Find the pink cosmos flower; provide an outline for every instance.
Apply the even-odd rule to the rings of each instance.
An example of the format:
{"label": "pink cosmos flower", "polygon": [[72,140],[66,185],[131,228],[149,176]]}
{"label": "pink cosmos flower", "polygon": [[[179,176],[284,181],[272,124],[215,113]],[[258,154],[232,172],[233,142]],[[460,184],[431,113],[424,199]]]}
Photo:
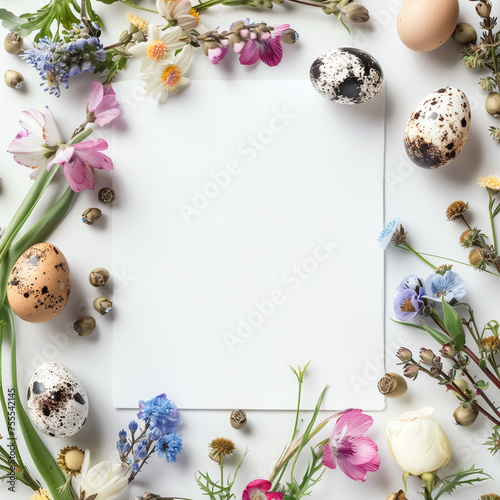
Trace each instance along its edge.
{"label": "pink cosmos flower", "polygon": [[112,85],[103,85],[99,82],[93,80],[87,104],[87,118],[90,123],[94,122],[101,126],[105,125],[120,115],[119,104],[115,97],[115,93],[111,86]]}
{"label": "pink cosmos flower", "polygon": [[11,142],[8,149],[9,153],[13,154],[15,161],[34,170],[30,175],[32,179],[36,178],[41,169],[47,166],[51,157],[62,143],[62,139],[56,124],[52,113],[47,106],[44,114],[37,110],[31,109],[22,112],[22,117],[19,123],[22,129]]}
{"label": "pink cosmos flower", "polygon": [[284,495],[283,493],[273,492],[269,492],[272,485],[270,481],[259,479],[253,481],[248,484],[242,495],[242,500],[282,500]]}
{"label": "pink cosmos flower", "polygon": [[[283,53],[281,45],[281,34],[291,26],[287,24],[275,26],[273,32],[264,32],[258,39],[251,37],[245,44],[241,50],[239,61],[244,65],[252,65],[258,62],[259,59],[267,65],[272,67],[278,65],[282,59]],[[241,35],[246,30],[242,30],[239,35]]]}
{"label": "pink cosmos flower", "polygon": [[72,190],[76,192],[80,192],[87,189],[93,189],[94,183],[93,168],[102,169],[110,172],[113,168],[112,160],[107,156],[100,152],[108,148],[108,143],[104,140],[99,138],[97,141],[86,141],[68,146],[62,145],[52,161],[46,166],[49,171],[53,164],[60,164],[63,168],[64,174]]}
{"label": "pink cosmos flower", "polygon": [[338,466],[349,478],[358,481],[365,481],[367,472],[378,470],[380,463],[380,459],[377,453],[378,449],[377,445],[369,438],[363,436],[372,424],[374,420],[370,416],[363,414],[361,410],[355,409],[342,415],[336,422],[330,438],[324,447],[323,452],[323,464],[327,467],[334,469]]}
{"label": "pink cosmos flower", "polygon": [[227,47],[222,46],[214,48],[208,50],[208,56],[211,63],[216,65],[225,57],[228,52],[228,51]]}

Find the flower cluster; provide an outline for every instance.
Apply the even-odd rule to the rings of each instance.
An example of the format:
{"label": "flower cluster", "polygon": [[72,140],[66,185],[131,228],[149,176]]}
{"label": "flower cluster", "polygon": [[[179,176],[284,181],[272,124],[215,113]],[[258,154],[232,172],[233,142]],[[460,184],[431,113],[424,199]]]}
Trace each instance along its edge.
{"label": "flower cluster", "polygon": [[61,87],[69,88],[69,78],[95,69],[97,63],[106,60],[106,54],[98,37],[91,33],[89,28],[83,25],[74,25],[72,30],[65,33],[64,39],[56,42],[48,37],[44,37],[40,41],[33,44],[33,48],[26,51],[20,56],[38,70],[40,75],[47,85],[45,89],[51,94],[60,95]]}
{"label": "flower cluster", "polygon": [[140,412],[136,416],[145,423],[144,427],[140,430],[139,423],[135,420],[131,421],[128,427],[130,438],[125,430],[121,430],[118,435],[117,449],[122,463],[129,465],[131,469],[130,481],[132,481],[149,458],[156,452],[159,458],[165,457],[168,462],[176,462],[178,453],[182,452],[182,439],[175,431],[180,422],[180,416],[177,408],[164,393],[147,401],[139,401]]}

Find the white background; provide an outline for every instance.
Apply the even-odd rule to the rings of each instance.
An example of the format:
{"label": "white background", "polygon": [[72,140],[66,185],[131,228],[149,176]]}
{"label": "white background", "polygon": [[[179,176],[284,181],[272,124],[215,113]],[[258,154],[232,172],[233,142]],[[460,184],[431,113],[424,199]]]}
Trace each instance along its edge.
{"label": "white background", "polygon": [[[471,202],[474,225],[487,229],[486,209],[488,196],[475,184],[479,174],[498,173],[498,146],[488,139],[487,127],[496,123],[484,113],[484,96],[477,87],[478,75],[465,70],[458,56],[459,48],[451,41],[432,53],[420,54],[412,52],[403,46],[396,33],[396,15],[401,2],[368,1],[372,19],[368,25],[354,28],[350,37],[333,17],[324,15],[320,10],[296,5],[278,6],[271,12],[221,8],[204,17],[204,25],[227,27],[232,21],[249,16],[273,23],[288,22],[302,34],[299,44],[284,47],[284,58],[279,67],[271,69],[262,65],[250,68],[239,67],[235,58],[228,58],[221,67],[212,66],[200,52],[196,55],[190,75],[194,79],[240,78],[279,79],[307,79],[310,63],[325,50],[341,46],[353,46],[367,50],[379,61],[384,70],[386,90],[386,221],[398,214],[409,233],[410,240],[417,248],[465,260],[467,253],[458,247],[457,239],[463,228],[445,221],[444,212],[449,203],[458,199]],[[94,462],[112,457],[118,431],[135,415],[133,410],[113,410],[111,378],[111,316],[99,318],[98,329],[90,338],[71,337],[71,324],[76,314],[84,314],[95,295],[85,282],[88,270],[97,266],[111,266],[105,243],[110,237],[109,214],[105,208],[102,223],[92,228],[82,225],[79,219],[83,210],[96,203],[94,192],[79,197],[69,215],[50,241],[57,245],[72,240],[79,248],[65,252],[72,266],[74,282],[71,303],[60,318],[43,327],[21,324],[18,329],[20,356],[20,385],[25,387],[32,372],[43,361],[55,359],[71,367],[91,394],[91,409],[88,423],[73,440],[45,439],[53,453],[70,443],[90,448]],[[250,450],[235,489],[238,499],[248,480],[267,476],[291,433],[293,414],[289,412],[253,412],[249,414],[249,426],[242,432],[229,427],[229,411],[183,411],[183,433],[185,450],[176,464],[167,464],[154,458],[122,498],[129,499],[147,489],[161,494],[200,498],[194,479],[194,470],[208,470],[217,477],[217,466],[207,458],[207,443],[216,436],[224,436],[235,440],[240,458],[247,446]],[[384,442],[387,419],[426,405],[436,407],[436,416],[450,438],[454,455],[448,471],[475,463],[499,480],[498,458],[491,458],[482,443],[488,435],[489,425],[481,418],[470,428],[454,427],[451,416],[457,402],[429,380],[419,377],[403,399],[388,401],[387,410],[373,414],[375,423],[369,434],[379,445],[382,462],[379,473],[369,475],[365,484],[352,482],[339,471],[329,471],[313,492],[313,498],[384,498],[401,487],[401,471],[391,458]],[[426,95],[444,85],[458,86],[469,96],[473,116],[470,136],[463,152],[452,164],[437,171],[426,171],[412,166],[405,156],[402,139],[405,123],[414,106]],[[85,77],[75,80],[59,100],[44,95],[35,72],[15,57],[2,52],[0,59],[2,69],[20,69],[28,82],[20,93],[2,86],[2,118],[0,132],[4,151],[18,129],[17,120],[22,109],[50,104],[63,130],[70,130],[83,119],[84,100],[90,80]],[[390,247],[386,254],[386,356],[382,349],[364,362],[365,368],[359,375],[366,384],[375,384],[385,358],[387,371],[399,371],[392,353],[402,344],[416,352],[423,346],[437,348],[431,340],[418,331],[402,329],[391,322],[394,288],[406,274],[418,273],[426,277],[429,270],[411,256]],[[8,154],[0,153],[1,195],[0,225],[6,225],[29,186],[26,169],[16,164]],[[497,318],[498,283],[496,278],[456,266],[468,288],[467,298],[476,310],[480,323]],[[121,14],[128,10],[120,5],[108,6],[95,2],[108,27],[102,41],[112,43],[127,25]],[[138,332],[135,346],[131,346],[129,378],[155,357],[154,346],[143,345]],[[200,108],[198,116],[182,116],[190,136],[190,144],[195,144],[198,125],[209,120]],[[493,483],[485,483],[472,491],[465,489],[454,494],[455,499],[474,499],[485,493],[500,491]],[[354,289],[353,298],[362,308],[364,301],[371,300],[370,272],[367,268],[366,279]],[[156,126],[140,115],[140,101],[125,103],[129,119],[139,119],[154,132]],[[461,0],[461,19],[478,25],[473,2]],[[2,2],[17,13],[41,6],[41,1]],[[371,324],[362,324],[347,356],[356,356],[356,345],[370,332]],[[362,224],[353,223],[351,236],[359,239],[360,244],[377,236],[363,232]],[[363,181],[363,171],[370,165],[360,165],[348,187],[355,197],[357,184]],[[113,287],[123,286],[127,279],[119,270],[113,269]],[[409,500],[420,498],[414,491],[419,482],[411,479]],[[316,393],[322,388],[309,385],[306,378],[305,391]],[[19,485],[16,495],[25,498],[30,493]],[[130,238],[138,237],[141,228],[130,227]],[[2,498],[10,498],[5,484],[0,489]],[[104,176],[99,176],[97,188],[108,183]],[[332,141],[332,154],[343,146]],[[166,386],[165,390],[170,396],[176,388]],[[139,68],[131,65],[128,76]],[[144,175],[146,167],[138,169],[138,175]],[[370,210],[368,199],[360,201]],[[349,380],[340,380],[337,384],[351,384]],[[154,183],[154,170],[148,173]],[[120,200],[115,207],[130,200]],[[168,120],[168,103],[165,112]]]}

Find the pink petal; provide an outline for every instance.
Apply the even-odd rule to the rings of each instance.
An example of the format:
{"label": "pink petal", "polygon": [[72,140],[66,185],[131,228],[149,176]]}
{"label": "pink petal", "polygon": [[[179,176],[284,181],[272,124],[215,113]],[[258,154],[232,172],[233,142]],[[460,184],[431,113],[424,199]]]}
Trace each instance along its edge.
{"label": "pink petal", "polygon": [[95,121],[99,126],[103,126],[107,124],[120,115],[120,110],[116,109],[109,109],[99,113],[99,115],[95,115]]}
{"label": "pink petal", "polygon": [[104,154],[99,152],[101,150],[107,149],[108,145],[107,142],[100,138],[96,141],[87,141],[73,145],[75,152],[75,156],[86,165],[92,168],[102,169],[108,171],[112,170],[113,168],[112,160]]}
{"label": "pink petal", "polygon": [[243,492],[242,496],[242,500],[251,500],[250,497],[249,493],[247,489],[246,488]]}
{"label": "pink petal", "polygon": [[373,418],[370,416],[362,413],[362,410],[358,409],[353,409],[342,415],[337,421],[332,432],[332,436],[339,434],[344,427],[346,428],[344,435],[355,436],[361,436],[369,429],[373,422]]}
{"label": "pink petal", "polygon": [[378,449],[377,445],[368,437],[358,437],[353,440],[352,445],[352,454],[348,458],[349,462],[354,465],[366,465],[373,462],[379,462],[379,458],[377,453]]}
{"label": "pink petal", "polygon": [[43,137],[45,142],[48,146],[53,147],[57,146],[62,143],[62,139],[56,124],[55,119],[52,113],[48,107],[46,108],[44,119],[43,132]]}
{"label": "pink petal", "polygon": [[35,134],[41,137],[42,135],[42,130],[44,123],[44,115],[40,111],[33,109],[23,111],[21,115],[22,117],[19,122],[20,126],[24,129],[30,134]]}
{"label": "pink petal", "polygon": [[71,189],[75,192],[80,192],[89,189],[93,189],[94,185],[93,169],[87,166],[77,159],[74,162],[64,163],[64,174]]}
{"label": "pink petal", "polygon": [[337,462],[336,457],[330,445],[326,444],[323,449],[323,464],[327,467],[333,469],[337,468]]}
{"label": "pink petal", "polygon": [[249,40],[249,41],[245,43],[240,55],[239,62],[243,65],[252,65],[258,62],[259,58],[259,52],[257,48],[256,44],[253,40]]}
{"label": "pink petal", "polygon": [[87,106],[87,112],[94,112],[103,99],[104,93],[103,85],[97,81],[92,81],[91,85],[91,89],[89,94]]}
{"label": "pink petal", "polygon": [[265,493],[266,498],[269,500],[282,500],[284,496],[284,493],[274,492],[268,492],[270,493]]}
{"label": "pink petal", "polygon": [[339,460],[339,468],[350,478],[356,481],[365,481],[367,472],[362,466],[353,465],[346,460]]}
{"label": "pink petal", "polygon": [[268,66],[273,67],[277,65],[281,62],[283,54],[280,38],[273,38],[266,40],[262,40],[258,47],[260,59]]}
{"label": "pink petal", "polygon": [[246,490],[257,489],[263,492],[266,492],[270,490],[272,485],[270,481],[266,480],[258,479],[251,482],[247,484]]}
{"label": "pink petal", "polygon": [[274,29],[272,32],[272,36],[274,37],[278,35],[281,35],[285,30],[290,28],[290,25],[288,24],[282,24],[280,25],[276,25],[275,24]]}
{"label": "pink petal", "polygon": [[59,164],[63,165],[71,161],[73,157],[74,151],[73,147],[68,147],[63,149],[59,149],[53,159],[49,162],[47,166],[47,170],[50,170],[51,166],[55,164]]}

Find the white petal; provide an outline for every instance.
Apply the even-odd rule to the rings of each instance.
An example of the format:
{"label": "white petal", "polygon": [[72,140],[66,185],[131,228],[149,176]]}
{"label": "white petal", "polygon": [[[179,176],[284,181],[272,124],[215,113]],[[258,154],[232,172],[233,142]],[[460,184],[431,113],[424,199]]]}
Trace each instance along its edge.
{"label": "white petal", "polygon": [[62,139],[60,133],[58,129],[53,115],[49,108],[47,106],[44,119],[43,134],[44,139],[47,145],[51,147],[54,147],[62,143]]}

